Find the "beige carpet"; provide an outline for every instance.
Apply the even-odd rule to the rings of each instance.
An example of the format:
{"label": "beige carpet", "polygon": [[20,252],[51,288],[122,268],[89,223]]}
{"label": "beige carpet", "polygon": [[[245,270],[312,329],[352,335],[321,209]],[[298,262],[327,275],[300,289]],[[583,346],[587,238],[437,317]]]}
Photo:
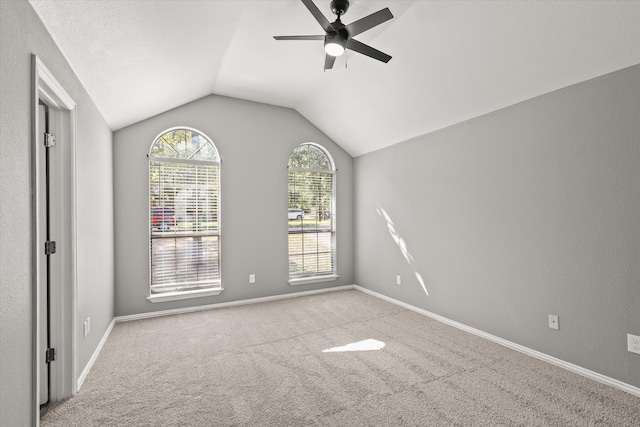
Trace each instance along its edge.
{"label": "beige carpet", "polygon": [[[43,418],[41,426],[439,426],[640,426],[640,398],[628,394],[503,347],[355,290],[116,324],[106,344],[77,396],[52,408]],[[322,352],[366,340],[385,342],[383,349],[366,351]]]}

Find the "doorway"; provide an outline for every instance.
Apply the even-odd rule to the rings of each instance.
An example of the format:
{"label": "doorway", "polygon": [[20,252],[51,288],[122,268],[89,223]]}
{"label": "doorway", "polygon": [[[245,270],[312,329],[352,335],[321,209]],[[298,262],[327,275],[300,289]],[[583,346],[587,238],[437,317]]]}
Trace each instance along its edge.
{"label": "doorway", "polygon": [[32,154],[32,203],[33,327],[33,375],[34,425],[39,425],[40,416],[46,411],[51,403],[70,397],[75,393],[76,361],[75,319],[77,294],[76,290],[75,185],[75,103],[42,62],[33,54],[32,59],[33,77]]}

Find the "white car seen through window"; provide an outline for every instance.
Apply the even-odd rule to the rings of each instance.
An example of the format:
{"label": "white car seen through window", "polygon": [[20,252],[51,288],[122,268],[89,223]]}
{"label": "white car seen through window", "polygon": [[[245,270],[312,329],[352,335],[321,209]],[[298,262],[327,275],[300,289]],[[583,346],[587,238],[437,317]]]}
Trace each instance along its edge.
{"label": "white car seen through window", "polygon": [[289,208],[288,211],[288,219],[291,220],[300,220],[304,218],[304,211],[301,209],[293,208]]}

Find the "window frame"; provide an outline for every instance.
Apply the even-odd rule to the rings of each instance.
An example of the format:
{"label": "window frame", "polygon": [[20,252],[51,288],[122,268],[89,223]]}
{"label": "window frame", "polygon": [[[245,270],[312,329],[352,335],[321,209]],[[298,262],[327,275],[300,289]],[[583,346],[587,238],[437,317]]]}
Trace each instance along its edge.
{"label": "window frame", "polygon": [[[291,232],[288,226],[287,259],[289,265],[288,276],[288,283],[292,286],[331,281],[334,281],[339,278],[338,269],[337,244],[337,223],[336,219],[337,205],[336,191],[337,189],[337,171],[334,160],[328,150],[322,145],[312,142],[305,142],[295,147],[290,153],[287,168],[287,190],[289,194],[290,176],[291,172],[306,172],[328,174],[331,176],[331,226],[330,230],[331,236],[331,254],[332,272],[320,273],[316,272],[296,274],[292,275],[290,267],[291,263],[290,244],[290,240]],[[329,169],[299,168],[292,168],[290,164],[293,155],[298,148],[309,145],[318,149],[325,155],[329,165]],[[288,209],[292,208],[289,204],[289,195],[287,198]],[[308,231],[310,233],[317,233],[317,229]],[[293,234],[305,234],[304,229],[301,232]]]}
{"label": "window frame", "polygon": [[[185,126],[176,126],[164,130],[157,135],[150,146],[148,157],[147,182],[148,186],[147,208],[148,218],[147,224],[148,238],[149,295],[147,299],[152,303],[218,295],[223,291],[221,265],[221,226],[222,222],[221,215],[221,159],[217,148],[212,140],[203,132],[197,129]],[[214,165],[217,169],[217,185],[216,192],[217,196],[215,212],[218,224],[214,231],[180,232],[169,233],[165,231],[154,234],[153,214],[152,210],[157,208],[152,199],[152,166],[154,162],[193,165]],[[217,279],[211,281],[209,285],[185,286],[181,289],[159,292],[153,290],[153,255],[152,248],[154,239],[167,239],[192,238],[196,236],[205,237],[216,236],[217,242]],[[166,134],[180,130],[195,133],[206,140],[214,150],[216,160],[199,160],[190,158],[168,157],[158,157],[151,155],[156,144]],[[180,287],[180,282],[176,282],[176,287]],[[175,206],[169,208],[175,210]]]}

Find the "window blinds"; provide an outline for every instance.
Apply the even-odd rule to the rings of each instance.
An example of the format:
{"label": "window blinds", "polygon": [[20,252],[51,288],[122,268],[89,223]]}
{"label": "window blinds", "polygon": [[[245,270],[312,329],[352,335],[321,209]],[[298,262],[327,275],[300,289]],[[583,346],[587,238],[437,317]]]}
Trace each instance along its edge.
{"label": "window blinds", "polygon": [[152,158],[150,162],[150,248],[151,292],[179,291],[192,289],[220,287],[219,220],[219,164],[215,162],[206,162],[186,159],[176,160],[165,159],[157,160]]}
{"label": "window blinds", "polygon": [[304,210],[304,216],[301,220],[295,219],[289,220],[289,277],[298,277],[311,276],[335,273],[335,238],[334,215],[334,172],[322,171],[314,171],[290,168],[288,176],[289,202],[289,208],[296,208]]}

